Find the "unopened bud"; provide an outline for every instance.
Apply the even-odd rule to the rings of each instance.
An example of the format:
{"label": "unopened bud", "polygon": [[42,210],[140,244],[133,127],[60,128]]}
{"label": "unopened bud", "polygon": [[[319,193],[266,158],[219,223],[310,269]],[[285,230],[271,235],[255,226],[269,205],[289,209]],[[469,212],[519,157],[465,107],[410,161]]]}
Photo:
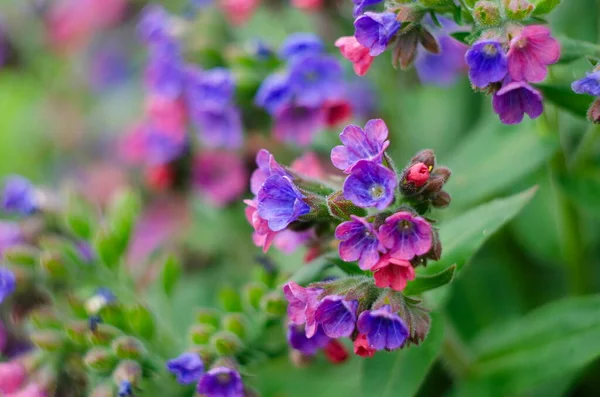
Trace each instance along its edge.
{"label": "unopened bud", "polygon": [[51,352],[59,350],[63,345],[64,340],[63,336],[59,331],[51,330],[37,330],[30,333],[30,338],[33,344],[42,350]]}
{"label": "unopened bud", "polygon": [[444,179],[441,177],[431,177],[426,184],[424,189],[424,193],[428,195],[433,195],[440,191],[443,188],[444,184]]}
{"label": "unopened bud", "polygon": [[326,357],[331,363],[335,364],[339,364],[344,362],[348,359],[349,355],[344,345],[340,341],[333,339],[324,347],[324,353]]}
{"label": "unopened bud", "polygon": [[236,313],[230,313],[223,316],[222,321],[222,328],[227,331],[229,331],[236,335],[243,340],[246,336],[248,326],[246,320],[243,315]]}
{"label": "unopened bud", "polygon": [[230,312],[241,312],[242,310],[241,298],[238,292],[234,288],[230,287],[223,287],[219,292],[219,300],[224,310]]}
{"label": "unopened bud", "polygon": [[200,325],[195,325],[190,328],[189,333],[189,337],[193,344],[198,345],[203,345],[208,344],[212,335],[216,332],[217,328],[212,325],[206,324],[198,324]]}
{"label": "unopened bud", "polygon": [[256,310],[260,310],[260,301],[267,291],[267,287],[263,284],[258,282],[252,282],[247,284],[246,284],[243,290],[243,298],[246,303],[251,307]]}
{"label": "unopened bud", "polygon": [[110,325],[106,324],[97,324],[95,331],[90,331],[90,340],[92,344],[97,345],[103,346],[107,346],[117,337],[122,334],[120,330]]}
{"label": "unopened bud", "polygon": [[130,336],[122,336],[115,339],[112,343],[112,350],[117,357],[121,359],[140,359],[146,354],[146,350],[142,342],[135,338]]}
{"label": "unopened bud", "polygon": [[117,359],[111,351],[105,348],[98,347],[94,347],[87,352],[83,360],[87,367],[96,372],[103,374],[108,374],[113,370],[117,363]]}
{"label": "unopened bud", "polygon": [[66,328],[66,333],[69,340],[77,346],[84,346],[88,344],[88,337],[89,325],[87,321],[75,321],[68,324]]}
{"label": "unopened bud", "polygon": [[445,167],[437,167],[433,170],[432,175],[434,177],[439,177],[443,178],[445,184],[449,179],[451,175],[451,171],[449,168]]}
{"label": "unopened bud", "polygon": [[426,29],[422,29],[420,35],[419,40],[422,46],[430,53],[435,54],[439,54],[441,50],[438,42],[434,35]]}
{"label": "unopened bud", "polygon": [[207,308],[203,308],[196,311],[196,319],[197,323],[202,324],[212,325],[214,327],[218,327],[220,323],[220,312],[215,309]]}
{"label": "unopened bud", "polygon": [[134,386],[138,384],[142,376],[142,369],[139,363],[135,361],[131,360],[126,360],[120,362],[118,366],[115,370],[113,374],[113,378],[116,384],[120,384],[123,382],[128,382]]}
{"label": "unopened bud", "polygon": [[432,201],[432,205],[437,208],[443,208],[447,207],[450,203],[451,202],[451,198],[450,194],[445,191],[442,190],[434,197]]}
{"label": "unopened bud", "polygon": [[490,27],[498,25],[502,20],[501,10],[498,5],[492,2],[488,1],[480,1],[475,4],[473,12],[473,16],[476,21],[480,26],[485,27]]}
{"label": "unopened bud", "polygon": [[441,257],[442,251],[442,247],[441,242],[439,237],[439,233],[437,229],[433,228],[432,231],[432,245],[430,250],[426,255],[428,259],[436,260],[436,261],[440,259]]}
{"label": "unopened bud", "polygon": [[266,313],[270,315],[275,317],[279,317],[285,315],[287,310],[287,301],[277,292],[273,292],[264,296],[261,300],[261,309]]}
{"label": "unopened bud", "polygon": [[429,149],[425,149],[417,153],[411,160],[411,164],[420,163],[424,163],[431,171],[435,165],[435,155],[433,150]]}
{"label": "unopened bud", "polygon": [[210,344],[213,349],[218,354],[222,356],[229,356],[233,355],[237,353],[242,349],[243,345],[241,341],[236,335],[231,332],[227,331],[220,331],[213,335],[210,340]]}
{"label": "unopened bud", "polygon": [[405,183],[409,183],[413,184],[417,187],[420,187],[426,184],[429,178],[430,174],[430,168],[424,163],[420,162],[414,164],[407,169],[405,176],[405,180],[404,178]]}
{"label": "unopened bud", "polygon": [[396,43],[392,51],[392,64],[395,69],[399,65],[402,70],[408,69],[413,63],[416,57],[419,40],[419,33],[416,28],[402,34],[397,38]]}
{"label": "unopened bud", "polygon": [[589,121],[595,124],[600,124],[600,98],[594,101],[589,109],[587,114],[588,118]]}
{"label": "unopened bud", "polygon": [[535,9],[535,5],[526,0],[504,0],[504,4],[506,15],[509,19],[521,21],[526,19],[532,14]]}

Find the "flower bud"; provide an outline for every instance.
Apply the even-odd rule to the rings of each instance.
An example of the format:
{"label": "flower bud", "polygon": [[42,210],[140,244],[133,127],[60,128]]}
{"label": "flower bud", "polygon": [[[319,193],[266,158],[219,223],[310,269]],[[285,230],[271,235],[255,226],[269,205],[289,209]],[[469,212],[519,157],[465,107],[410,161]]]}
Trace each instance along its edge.
{"label": "flower bud", "polygon": [[198,324],[200,325],[195,325],[190,328],[189,333],[189,337],[192,342],[196,345],[204,345],[208,344],[212,335],[216,332],[217,328],[212,325],[206,324]]}
{"label": "flower bud", "polygon": [[434,228],[432,228],[432,246],[430,250],[426,255],[427,258],[433,260],[439,260],[441,257],[442,251],[442,247],[440,239],[438,230]]}
{"label": "flower bud", "polygon": [[214,327],[218,327],[220,323],[220,312],[215,309],[207,308],[203,308],[196,311],[196,323],[210,325]]}
{"label": "flower bud", "polygon": [[349,356],[344,345],[339,341],[333,338],[325,347],[323,350],[326,357],[331,363],[336,364],[340,364],[346,361]]}
{"label": "flower bud", "polygon": [[595,124],[600,124],[600,98],[594,101],[589,109],[587,114],[588,118],[589,121]]}
{"label": "flower bud", "polygon": [[423,192],[428,195],[433,195],[440,191],[443,187],[444,183],[444,181],[443,177],[437,176],[439,177],[431,177],[427,183],[425,187]]}
{"label": "flower bud", "polygon": [[230,287],[223,287],[219,292],[219,300],[224,310],[230,312],[241,312],[242,310],[241,298],[238,292],[234,288]]}
{"label": "flower bud", "polygon": [[30,312],[29,318],[31,322],[35,327],[40,329],[44,328],[45,329],[49,328],[56,329],[62,328],[63,324],[60,319],[58,319],[55,312],[51,308],[46,306],[47,307],[40,307],[35,309]]}
{"label": "flower bud", "polygon": [[419,152],[414,156],[412,157],[411,161],[411,165],[417,163],[424,163],[429,169],[433,169],[435,165],[435,155],[433,150],[429,149],[426,149]]}
{"label": "flower bud", "polygon": [[234,313],[230,313],[223,316],[222,321],[222,327],[224,330],[229,331],[236,335],[243,340],[246,336],[248,327],[245,319],[242,314]]}
{"label": "flower bud", "polygon": [[130,336],[122,336],[115,339],[112,343],[112,350],[117,357],[121,359],[140,359],[146,354],[146,350],[142,342],[135,338]]}
{"label": "flower bud", "polygon": [[277,292],[273,292],[264,296],[261,300],[261,309],[266,313],[270,315],[275,317],[279,317],[285,315],[287,310],[287,301]]}
{"label": "flower bud", "polygon": [[110,325],[106,324],[97,324],[95,331],[90,331],[90,340],[92,344],[96,345],[107,346],[117,337],[122,334],[120,330]]}
{"label": "flower bud", "polygon": [[366,210],[362,208],[356,206],[350,201],[345,198],[342,191],[337,191],[327,197],[327,207],[330,215],[340,220],[351,220],[350,215],[363,216],[367,214]]}
{"label": "flower bud", "polygon": [[499,6],[492,2],[488,1],[478,1],[475,5],[473,12],[473,16],[475,20],[480,26],[485,27],[490,27],[498,25],[502,20],[501,10],[500,10]]}
{"label": "flower bud", "polygon": [[425,164],[420,162],[414,164],[408,168],[405,174],[405,178],[404,179],[405,183],[410,183],[417,187],[420,187],[426,184],[429,178],[430,174],[430,168]]}
{"label": "flower bud", "polygon": [[416,29],[413,29],[397,37],[396,43],[392,51],[392,63],[395,69],[399,64],[403,71],[407,69],[413,64],[416,56],[419,39],[419,34]]}
{"label": "flower bud", "polygon": [[99,347],[94,347],[87,352],[83,360],[86,366],[93,371],[102,374],[106,374],[111,373],[117,363],[117,359],[111,351],[105,348]]}
{"label": "flower bud", "polygon": [[431,175],[434,177],[441,177],[444,181],[444,183],[448,182],[449,179],[451,175],[451,171],[449,168],[445,167],[437,167],[432,171]]}
{"label": "flower bud", "polygon": [[249,306],[256,310],[260,310],[260,301],[267,291],[267,287],[263,284],[258,282],[252,282],[245,285],[242,293],[244,302]]}
{"label": "flower bud", "polygon": [[430,53],[435,54],[439,54],[441,50],[438,42],[434,35],[426,29],[422,29],[419,38],[421,45]]}
{"label": "flower bud", "polygon": [[71,342],[77,346],[86,346],[88,343],[88,337],[89,325],[87,321],[75,321],[68,324],[66,328],[66,332],[67,336]]}
{"label": "flower bud", "polygon": [[113,374],[113,379],[115,383],[119,385],[123,382],[128,382],[133,386],[137,385],[142,376],[142,369],[139,363],[135,361],[131,360],[126,360],[120,362],[118,366],[115,370]]}
{"label": "flower bud", "polygon": [[40,254],[40,250],[35,247],[26,245],[18,245],[10,247],[4,249],[3,254],[6,261],[13,265],[17,265],[29,267],[33,266],[38,263],[38,258]]}
{"label": "flower bud", "polygon": [[504,0],[504,4],[506,15],[509,19],[520,21],[527,19],[531,15],[535,8],[535,6],[526,0]]}
{"label": "flower bud", "polygon": [[227,331],[219,331],[210,338],[210,344],[213,349],[218,355],[225,356],[230,356],[235,354],[241,350],[243,346],[243,344],[237,336],[231,332]]}
{"label": "flower bud", "polygon": [[451,202],[451,198],[450,194],[445,191],[441,190],[432,200],[432,205],[437,208],[443,208],[447,207],[450,203]]}
{"label": "flower bud", "polygon": [[63,335],[59,331],[51,330],[35,330],[30,333],[30,338],[33,344],[42,350],[51,352],[59,350],[63,345],[64,340]]}

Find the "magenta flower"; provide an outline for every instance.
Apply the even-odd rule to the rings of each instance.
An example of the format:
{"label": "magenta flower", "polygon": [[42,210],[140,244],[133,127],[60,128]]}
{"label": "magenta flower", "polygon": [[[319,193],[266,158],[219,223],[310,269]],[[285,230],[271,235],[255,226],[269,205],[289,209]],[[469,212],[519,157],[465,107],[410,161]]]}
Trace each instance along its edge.
{"label": "magenta flower", "polygon": [[374,271],[375,285],[381,288],[391,288],[397,291],[402,291],[406,286],[408,281],[414,280],[416,275],[413,267],[410,262],[403,260],[393,258],[391,255],[387,254],[382,256],[380,260],[371,270]]}
{"label": "magenta flower", "polygon": [[252,174],[250,182],[251,188],[251,192],[256,195],[262,185],[270,175],[290,176],[288,172],[279,164],[277,162],[272,154],[265,149],[261,149],[256,155],[256,163],[258,168]]}
{"label": "magenta flower", "polygon": [[498,114],[501,120],[505,124],[518,124],[523,120],[524,114],[528,114],[530,118],[534,119],[540,116],[543,111],[542,95],[535,89],[525,82],[521,81],[515,81],[506,84],[493,96],[493,104],[494,112]]}
{"label": "magenta flower", "polygon": [[357,206],[365,208],[374,207],[380,210],[387,208],[393,202],[395,190],[397,186],[397,178],[395,173],[389,169],[372,161],[366,160],[361,160],[353,166],[351,173],[346,179],[343,186],[343,193],[345,198],[351,201]]}
{"label": "magenta flower", "polygon": [[379,238],[384,247],[388,248],[392,257],[403,260],[411,260],[416,256],[424,255],[431,249],[432,243],[432,232],[430,224],[424,218],[417,216],[405,211],[401,211],[390,216],[386,219],[384,224],[379,227]]}
{"label": "magenta flower", "polygon": [[378,239],[377,233],[372,224],[359,217],[352,215],[352,220],[341,223],[335,230],[335,237],[341,241],[339,248],[339,254],[342,260],[349,262],[358,261],[359,267],[364,270],[370,270],[379,260],[380,252],[385,250]]}
{"label": "magenta flower", "polygon": [[331,295],[322,299],[315,312],[315,321],[322,327],[325,334],[331,338],[338,338],[351,336],[355,328],[356,316],[356,311],[358,307],[358,301],[354,300],[348,301],[343,296]]}
{"label": "magenta flower", "polygon": [[310,338],[317,332],[317,324],[315,320],[315,312],[319,303],[318,297],[324,292],[320,289],[314,288],[305,288],[292,281],[290,281],[283,286],[283,291],[288,304],[287,312],[290,322],[297,325],[306,324],[306,336]]}
{"label": "magenta flower", "polygon": [[22,364],[15,360],[7,362],[3,363],[0,363],[0,392],[7,393],[16,393],[23,383],[27,377],[27,373],[25,368]]}
{"label": "magenta flower", "polygon": [[267,221],[260,217],[257,210],[257,204],[255,200],[244,200],[244,202],[247,206],[245,210],[245,214],[248,221],[253,227],[255,231],[252,237],[255,245],[263,248],[263,252],[266,253],[269,249],[274,240],[275,236],[279,233],[270,229]]}
{"label": "magenta flower", "polygon": [[374,119],[367,122],[364,130],[356,125],[348,125],[340,134],[340,139],[343,144],[333,148],[331,152],[331,160],[334,166],[346,173],[350,173],[352,169],[359,160],[369,160],[380,164],[383,154],[389,145],[388,136],[388,130],[383,120],[379,119]]}
{"label": "magenta flower", "polygon": [[400,348],[404,343],[408,337],[409,332],[408,328],[404,322],[396,313],[392,313],[389,305],[386,305],[376,310],[369,310],[362,312],[358,319],[357,326],[360,333],[366,335],[367,341],[370,348],[378,350],[386,349],[391,350]]}
{"label": "magenta flower", "polygon": [[524,27],[519,35],[515,36],[511,41],[508,53],[508,70],[510,75],[513,80],[518,81],[539,82],[545,79],[547,72],[547,65],[554,64],[559,60],[560,54],[560,45],[557,40],[550,36],[550,31],[547,27],[538,25]]}
{"label": "magenta flower", "polygon": [[201,194],[207,198],[210,203],[216,206],[223,206],[236,200],[246,191],[247,177],[245,166],[243,162],[235,153],[219,151],[201,153],[194,161],[193,176],[193,183],[199,189]]}

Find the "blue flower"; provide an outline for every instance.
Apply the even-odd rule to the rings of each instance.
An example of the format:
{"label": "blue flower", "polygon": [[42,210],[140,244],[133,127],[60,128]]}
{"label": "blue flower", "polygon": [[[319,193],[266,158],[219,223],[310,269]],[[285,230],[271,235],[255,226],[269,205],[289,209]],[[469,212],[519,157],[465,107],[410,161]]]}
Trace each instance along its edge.
{"label": "blue flower", "polygon": [[572,90],[579,94],[587,94],[593,96],[600,96],[600,70],[592,73],[588,73],[586,77],[582,79],[575,81],[572,85]]}
{"label": "blue flower", "polygon": [[457,79],[465,70],[465,54],[467,47],[450,36],[445,35],[438,38],[440,49],[440,54],[433,54],[420,48],[415,64],[415,68],[421,82],[427,84],[434,84],[440,86],[448,86],[454,83]]}
{"label": "blue flower", "polygon": [[305,325],[298,325],[291,323],[288,326],[287,339],[290,346],[294,349],[299,351],[308,356],[313,355],[320,349],[324,348],[329,343],[330,339],[323,331],[321,327],[317,327],[315,334],[309,338],[306,336]]}
{"label": "blue flower", "polygon": [[162,96],[169,98],[177,98],[183,91],[185,77],[184,66],[179,47],[176,43],[168,39],[164,39],[157,42],[153,45],[145,73],[145,81],[149,90]]}
{"label": "blue flower", "polygon": [[201,379],[197,388],[198,393],[207,397],[244,397],[244,388],[240,374],[236,370],[225,367],[217,367],[207,372]]}
{"label": "blue flower", "polygon": [[381,3],[384,0],[353,0],[354,5],[353,16],[357,17],[363,14],[365,8],[374,5]]}
{"label": "blue flower", "polygon": [[8,269],[0,266],[0,304],[9,296],[13,293],[16,287],[16,279],[14,273]]}
{"label": "blue flower", "polygon": [[269,228],[273,231],[279,231],[285,229],[289,224],[297,219],[301,216],[310,213],[310,207],[303,200],[304,196],[287,176],[272,175],[262,185],[258,193],[258,213],[260,217],[267,221]]}
{"label": "blue flower", "polygon": [[358,42],[363,46],[370,49],[370,55],[375,56],[379,55],[385,51],[389,42],[398,31],[402,25],[396,20],[396,14],[391,12],[375,13],[366,11],[363,15],[357,18],[354,23],[355,29],[355,36]]}
{"label": "blue flower", "polygon": [[387,208],[393,202],[395,190],[397,186],[397,178],[395,173],[387,168],[372,161],[366,160],[360,160],[353,167],[350,174],[346,179],[343,186],[343,193],[345,198],[351,201],[356,205],[363,208],[374,207],[380,210]]}
{"label": "blue flower", "polygon": [[118,387],[118,397],[124,397],[133,396],[133,392],[131,383],[128,381],[121,381]]}
{"label": "blue flower", "polygon": [[177,381],[181,384],[191,384],[197,382],[204,372],[204,363],[197,353],[187,352],[180,355],[179,357],[169,360],[166,365],[167,369],[173,374],[177,376]]}
{"label": "blue flower", "polygon": [[408,328],[402,319],[396,313],[392,313],[389,305],[386,305],[376,310],[367,310],[360,314],[357,324],[358,329],[361,334],[365,334],[370,348],[378,350],[386,349],[391,350],[400,348],[408,338],[409,332]]}
{"label": "blue flower", "polygon": [[320,54],[324,52],[325,48],[324,44],[318,36],[312,33],[297,32],[289,35],[283,43],[279,51],[279,56],[288,61],[297,60],[308,55]]}
{"label": "blue flower", "polygon": [[188,144],[185,135],[179,132],[162,130],[149,123],[145,126],[144,135],[145,160],[150,164],[155,165],[167,164],[179,157],[186,151]]}
{"label": "blue flower", "polygon": [[358,301],[354,300],[350,301],[341,296],[331,295],[322,299],[315,312],[315,320],[323,329],[324,333],[331,338],[337,339],[338,338],[351,336],[355,328],[356,318],[356,312],[358,305]]}
{"label": "blue flower", "polygon": [[286,105],[289,103],[292,97],[292,93],[289,81],[289,76],[284,73],[276,73],[268,76],[261,84],[255,96],[255,104],[265,109],[272,115],[276,113]]}
{"label": "blue flower", "polygon": [[225,68],[215,68],[210,70],[204,71],[194,67],[188,67],[186,75],[186,90],[188,103],[192,112],[196,109],[200,109],[207,106],[222,107],[226,107],[232,102],[235,90],[235,82],[232,72]]}
{"label": "blue flower", "polygon": [[502,81],[506,76],[508,72],[508,60],[504,50],[499,42],[494,40],[484,40],[475,43],[468,51],[465,56],[466,61],[469,67],[469,76],[473,85],[480,88],[484,88],[493,83]]}
{"label": "blue flower", "polygon": [[321,106],[327,99],[334,98],[341,96],[344,90],[342,69],[339,61],[335,58],[327,56],[306,56],[302,61],[293,64],[290,71],[290,84],[292,88],[295,99],[298,105],[314,107]]}
{"label": "blue flower", "polygon": [[162,6],[155,4],[150,4],[143,8],[137,26],[137,31],[139,36],[144,42],[149,43],[156,42],[157,40],[161,40],[168,37],[167,26],[169,15]]}
{"label": "blue flower", "polygon": [[29,215],[35,212],[39,209],[38,195],[36,189],[30,181],[22,176],[15,175],[6,178],[2,198],[2,206],[5,211],[12,213],[23,215]]}
{"label": "blue flower", "polygon": [[229,106],[224,108],[212,108],[208,107],[203,109],[197,110],[191,113],[192,120],[199,129],[199,136],[202,143],[209,148],[217,148],[221,147],[233,149],[237,149],[242,145],[243,135],[241,116],[239,110],[233,106]]}

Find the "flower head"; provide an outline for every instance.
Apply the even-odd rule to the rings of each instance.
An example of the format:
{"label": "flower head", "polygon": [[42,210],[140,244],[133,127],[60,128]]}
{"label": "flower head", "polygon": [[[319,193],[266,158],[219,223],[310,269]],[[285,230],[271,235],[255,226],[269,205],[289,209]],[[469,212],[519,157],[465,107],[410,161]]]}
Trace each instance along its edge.
{"label": "flower head", "polygon": [[506,84],[493,96],[493,104],[494,112],[500,116],[500,120],[505,124],[517,124],[521,122],[526,113],[530,118],[534,119],[540,116],[543,111],[542,95],[535,89],[523,81],[514,81]]}
{"label": "flower head", "polygon": [[280,57],[289,61],[294,61],[308,55],[320,54],[324,52],[325,46],[319,37],[312,33],[296,32],[298,33],[293,33],[287,36],[280,49],[279,52]]}
{"label": "flower head", "polygon": [[292,348],[301,352],[306,355],[310,356],[316,354],[317,351],[325,347],[331,339],[324,333],[322,328],[318,326],[315,333],[310,337],[306,336],[305,326],[292,323],[288,325],[287,339],[289,344]]}
{"label": "flower head", "polygon": [[16,287],[16,279],[14,273],[8,269],[0,266],[0,304],[9,296],[13,293]]}
{"label": "flower head", "polygon": [[416,187],[420,187],[426,184],[429,179],[430,175],[430,168],[425,164],[421,162],[418,162],[409,167],[410,168],[406,171],[405,178],[405,182],[414,184]]}
{"label": "flower head", "polygon": [[547,65],[553,64],[557,62],[560,56],[560,46],[557,40],[550,36],[550,31],[547,27],[538,25],[533,25],[524,27],[519,34],[512,39],[508,53],[508,70],[510,75],[513,80],[518,81],[539,82],[545,79],[547,72]]}
{"label": "flower head", "polygon": [[586,77],[582,79],[575,81],[572,85],[573,91],[579,94],[587,94],[593,96],[600,96],[600,70],[592,73],[588,73]]}
{"label": "flower head", "polygon": [[343,93],[343,77],[341,65],[337,59],[327,56],[313,55],[303,57],[301,61],[293,64],[290,70],[289,81],[294,94],[294,98],[298,105],[313,107],[321,106],[327,99],[341,96]]}
{"label": "flower head", "polygon": [[356,205],[363,208],[374,207],[380,210],[387,208],[393,202],[395,190],[397,186],[397,178],[395,173],[389,169],[372,161],[366,160],[360,160],[353,167],[350,174],[346,179],[343,186],[343,193],[345,198],[351,201]]}
{"label": "flower head", "polygon": [[358,301],[354,300],[348,301],[344,297],[335,295],[330,295],[321,300],[315,312],[315,321],[322,327],[325,334],[331,338],[336,338],[334,339],[351,336],[355,328],[356,318],[356,311],[358,307]]}
{"label": "flower head", "polygon": [[153,46],[144,75],[145,83],[149,90],[159,95],[171,98],[177,98],[183,91],[185,79],[184,66],[179,47],[177,44],[169,40],[161,40]]}
{"label": "flower head", "polygon": [[401,211],[390,216],[386,219],[384,224],[379,227],[379,238],[383,245],[390,250],[390,255],[394,258],[404,260],[411,260],[416,256],[424,255],[432,248],[432,230],[430,225],[424,218],[417,216],[405,211]]}
{"label": "flower head", "polygon": [[263,108],[272,115],[278,112],[289,103],[292,97],[292,92],[288,74],[284,73],[275,73],[266,77],[261,84],[257,92],[254,100],[257,105]]}
{"label": "flower head", "polygon": [[492,83],[502,81],[506,76],[508,72],[508,60],[503,48],[499,42],[495,40],[482,40],[475,43],[467,52],[465,58],[469,67],[469,76],[473,85],[480,88],[484,88]]}
{"label": "flower head", "polygon": [[279,231],[285,229],[289,224],[297,219],[301,216],[310,213],[310,206],[303,201],[305,197],[293,183],[289,177],[285,176],[273,175],[266,180],[258,192],[258,212],[261,217],[267,221],[270,229],[274,231]]}
{"label": "flower head", "polygon": [[305,288],[292,281],[290,281],[283,286],[283,291],[288,304],[287,312],[290,322],[297,325],[306,324],[306,335],[311,338],[317,330],[317,328],[314,316],[319,302],[318,297],[324,292],[320,289],[314,288]]}
{"label": "flower head", "polygon": [[240,197],[246,190],[247,178],[246,170],[242,161],[235,153],[219,151],[203,152],[194,160],[193,179],[195,186],[199,188],[201,194],[205,196],[213,205],[222,206],[234,201]]}
{"label": "flower head", "polygon": [[272,175],[291,176],[275,159],[273,155],[265,149],[261,149],[256,155],[256,160],[257,168],[252,174],[250,183],[251,185],[251,192],[256,195],[263,183]]}
{"label": "flower head", "polygon": [[381,257],[380,261],[370,270],[374,271],[375,285],[381,288],[392,288],[393,290],[400,291],[404,290],[408,281],[414,280],[416,275],[413,267],[410,262],[394,258],[390,254],[386,254]]}
{"label": "flower head", "polygon": [[315,135],[323,125],[325,121],[325,114],[321,107],[314,107],[302,106],[290,104],[283,107],[275,116],[274,136],[281,141],[302,146],[306,146],[311,143]]}
{"label": "flower head", "polygon": [[336,39],[335,46],[339,48],[342,55],[351,62],[352,62],[354,71],[358,76],[364,76],[368,71],[374,59],[374,57],[369,54],[369,49],[360,44],[354,36],[347,36]]}
{"label": "flower head", "polygon": [[22,215],[29,215],[37,211],[39,205],[37,191],[31,182],[27,178],[15,175],[6,178],[4,188],[2,195],[2,206],[5,211]]}
{"label": "flower head", "polygon": [[368,344],[371,349],[380,350],[387,349],[391,350],[400,348],[407,339],[409,332],[408,328],[402,319],[396,313],[392,313],[389,305],[386,305],[376,310],[369,310],[362,312],[358,319],[357,326],[360,333],[365,334]]}
{"label": "flower head", "polygon": [[376,351],[376,350],[370,347],[365,334],[359,334],[353,343],[354,347],[354,353],[361,357],[372,357]]}
{"label": "flower head", "polygon": [[389,42],[398,31],[402,25],[396,20],[396,14],[391,12],[378,13],[366,12],[354,21],[355,30],[355,37],[360,44],[370,50],[370,55],[375,56],[379,55],[385,51]]}
{"label": "flower head", "polygon": [[198,381],[204,372],[204,363],[197,353],[186,352],[175,358],[168,361],[166,365],[168,371],[177,376],[177,381],[182,385],[194,383]]}
{"label": "flower head", "polygon": [[340,139],[343,144],[333,148],[331,152],[331,160],[334,166],[346,173],[350,173],[352,169],[359,160],[369,160],[380,164],[384,152],[389,145],[387,125],[380,119],[368,120],[364,130],[356,125],[350,125],[345,128],[340,135]]}
{"label": "flower head", "polygon": [[236,370],[226,367],[218,367],[210,370],[201,378],[197,388],[197,392],[208,397],[244,397],[244,388],[240,374]]}
{"label": "flower head", "polygon": [[352,215],[352,220],[341,223],[335,230],[335,237],[341,241],[339,248],[339,254],[342,260],[349,262],[358,260],[359,267],[364,270],[369,270],[379,261],[380,253],[383,248],[377,236],[377,233],[372,224],[359,217]]}

